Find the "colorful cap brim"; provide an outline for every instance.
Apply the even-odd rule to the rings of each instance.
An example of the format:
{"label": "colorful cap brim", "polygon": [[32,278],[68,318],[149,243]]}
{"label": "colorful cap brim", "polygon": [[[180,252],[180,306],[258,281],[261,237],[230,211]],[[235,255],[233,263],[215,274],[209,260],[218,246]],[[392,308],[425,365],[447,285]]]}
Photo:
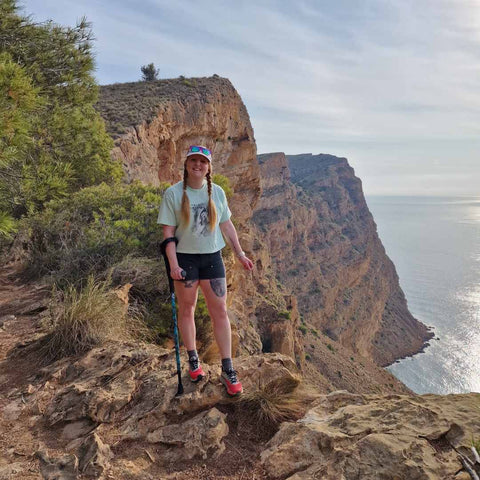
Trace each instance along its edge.
{"label": "colorful cap brim", "polygon": [[186,157],[197,155],[203,156],[204,157],[211,163],[212,161],[211,156],[209,156],[205,154],[200,151],[198,152],[191,152],[187,153]]}

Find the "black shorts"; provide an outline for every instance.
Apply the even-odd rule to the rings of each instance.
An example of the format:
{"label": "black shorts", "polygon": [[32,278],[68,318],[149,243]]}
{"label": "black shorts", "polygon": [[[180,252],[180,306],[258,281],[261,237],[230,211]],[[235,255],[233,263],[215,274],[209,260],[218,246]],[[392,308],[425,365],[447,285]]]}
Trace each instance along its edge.
{"label": "black shorts", "polygon": [[177,258],[179,266],[186,272],[185,280],[196,280],[222,278],[226,277],[224,265],[220,250],[211,254],[195,254],[181,253],[177,252]]}

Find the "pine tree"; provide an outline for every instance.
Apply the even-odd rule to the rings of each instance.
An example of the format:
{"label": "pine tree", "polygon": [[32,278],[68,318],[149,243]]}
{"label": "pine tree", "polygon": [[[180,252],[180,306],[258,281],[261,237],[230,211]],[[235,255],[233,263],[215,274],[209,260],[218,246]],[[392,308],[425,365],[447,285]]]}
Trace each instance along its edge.
{"label": "pine tree", "polygon": [[155,69],[154,63],[150,63],[150,64],[142,66],[141,68],[142,76],[142,80],[145,81],[153,81],[158,80],[159,70],[160,69]]}
{"label": "pine tree", "polygon": [[4,52],[0,54],[0,236],[10,238],[10,234],[15,230],[14,216],[20,199],[22,195],[22,182],[24,178],[22,172],[25,161],[33,145],[32,132],[34,128],[34,112],[39,109],[42,104],[38,92],[33,86],[30,78],[22,67],[13,61],[10,55]]}
{"label": "pine tree", "polygon": [[122,166],[111,159],[110,154],[113,142],[106,132],[103,120],[94,108],[99,91],[93,76],[94,62],[91,49],[93,37],[89,24],[84,18],[74,27],[63,27],[52,22],[34,23],[29,16],[20,15],[16,0],[0,0],[0,237],[7,228],[11,230],[11,220],[39,211],[50,200],[64,197],[83,187],[100,183],[117,181],[123,175]]}

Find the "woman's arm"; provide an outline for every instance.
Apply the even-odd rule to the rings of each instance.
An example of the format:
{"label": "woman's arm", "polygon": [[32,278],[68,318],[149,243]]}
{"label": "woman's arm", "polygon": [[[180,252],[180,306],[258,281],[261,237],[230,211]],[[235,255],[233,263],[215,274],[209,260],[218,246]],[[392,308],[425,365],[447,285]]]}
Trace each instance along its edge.
{"label": "woman's arm", "polygon": [[239,243],[238,236],[235,228],[233,224],[230,219],[226,221],[219,224],[221,230],[224,237],[226,241],[232,249],[235,255],[246,270],[253,270],[253,262],[246,256],[241,247]]}
{"label": "woman's arm", "polygon": [[[182,270],[179,266],[176,254],[176,243],[172,241],[166,245],[166,254],[169,262],[170,268],[170,274],[173,280],[182,280],[183,278],[181,274]],[[163,239],[169,238],[175,236],[176,227],[174,226],[163,225]]]}

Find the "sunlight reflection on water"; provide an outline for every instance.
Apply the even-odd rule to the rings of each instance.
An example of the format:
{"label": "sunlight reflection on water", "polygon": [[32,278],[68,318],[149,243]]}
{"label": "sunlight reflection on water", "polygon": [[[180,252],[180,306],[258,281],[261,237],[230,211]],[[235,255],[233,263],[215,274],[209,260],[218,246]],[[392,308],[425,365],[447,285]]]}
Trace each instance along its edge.
{"label": "sunlight reflection on water", "polygon": [[427,325],[433,326],[437,339],[431,340],[431,346],[423,353],[401,360],[389,367],[390,371],[417,393],[456,393],[472,391],[480,392],[480,370],[478,360],[480,356],[480,199],[411,197],[369,197],[367,201],[377,224],[380,237],[390,258],[394,261],[410,310],[415,317]]}

